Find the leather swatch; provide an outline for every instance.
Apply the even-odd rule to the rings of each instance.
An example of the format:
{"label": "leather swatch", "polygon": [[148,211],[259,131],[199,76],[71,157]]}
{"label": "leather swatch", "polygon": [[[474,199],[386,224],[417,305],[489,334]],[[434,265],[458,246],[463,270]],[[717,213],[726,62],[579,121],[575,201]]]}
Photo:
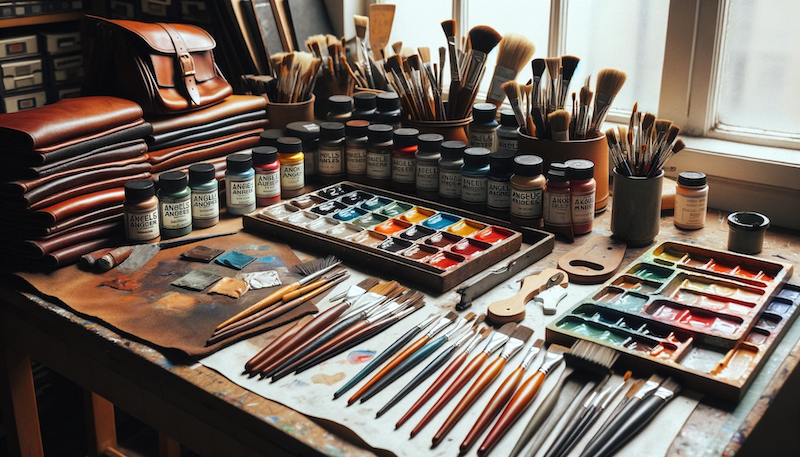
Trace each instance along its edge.
{"label": "leather swatch", "polygon": [[206,263],[210,262],[220,255],[225,252],[224,250],[211,248],[201,245],[199,245],[189,250],[181,253],[181,258],[188,260]]}
{"label": "leather swatch", "polygon": [[216,258],[215,263],[234,269],[240,270],[256,260],[256,257],[251,256],[235,251],[230,251],[221,256]]}
{"label": "leather swatch", "polygon": [[222,276],[209,271],[194,270],[171,283],[172,285],[190,290],[201,291],[207,288],[211,285],[220,280]]}

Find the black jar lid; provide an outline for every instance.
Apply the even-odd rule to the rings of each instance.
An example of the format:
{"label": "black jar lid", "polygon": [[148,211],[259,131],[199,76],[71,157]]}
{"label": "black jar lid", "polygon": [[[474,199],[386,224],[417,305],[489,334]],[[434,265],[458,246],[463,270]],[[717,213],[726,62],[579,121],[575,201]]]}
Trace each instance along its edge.
{"label": "black jar lid", "polygon": [[419,135],[419,131],[414,128],[402,128],[394,130],[393,135],[393,144],[400,146],[410,146],[415,145],[418,143],[417,139]]}
{"label": "black jar lid", "polygon": [[489,163],[491,151],[489,149],[481,147],[472,147],[464,150],[464,161],[466,165],[478,167],[488,165]]}
{"label": "black jar lid", "polygon": [[478,103],[473,106],[472,115],[473,113],[473,122],[479,124],[489,124],[495,122],[495,117],[497,108],[494,104],[490,103]]}
{"label": "black jar lid", "polygon": [[541,175],[543,170],[543,160],[541,157],[534,155],[519,155],[514,158],[514,174],[522,176],[531,177]]}
{"label": "black jar lid", "polygon": [[337,122],[325,122],[320,124],[321,134],[321,139],[324,140],[333,141],[338,140],[344,138],[345,134],[345,125],[341,123]]}
{"label": "black jar lid", "polygon": [[148,199],[155,195],[155,185],[153,181],[148,179],[142,179],[138,180],[127,181],[124,185],[125,199],[142,199],[140,200]]}
{"label": "black jar lid", "polygon": [[374,110],[376,107],[376,94],[369,92],[360,92],[353,95],[354,107],[355,110],[365,111]]}
{"label": "black jar lid", "polygon": [[198,163],[192,165],[188,168],[190,184],[198,185],[209,181],[215,178],[216,172],[215,167],[209,163]]}
{"label": "black jar lid", "polygon": [[232,154],[227,157],[226,162],[227,170],[234,173],[238,173],[245,172],[252,168],[252,158],[249,154],[238,153],[236,154]]}
{"label": "black jar lid", "polygon": [[183,171],[169,171],[171,172],[166,172],[159,175],[159,188],[165,192],[179,192],[186,188],[188,183],[188,177]]}
{"label": "black jar lid", "polygon": [[572,159],[566,161],[565,164],[567,168],[566,173],[566,178],[571,181],[574,180],[586,180],[594,178],[594,164],[592,161],[584,159]]}
{"label": "black jar lid", "polygon": [[346,113],[352,111],[352,104],[353,100],[350,96],[344,95],[333,95],[328,98],[328,103],[329,111],[335,113]]}
{"label": "black jar lid", "polygon": [[681,172],[678,177],[677,181],[679,185],[687,186],[692,187],[704,187],[707,183],[707,178],[705,174],[701,172]]}
{"label": "black jar lid", "polygon": [[566,173],[568,167],[563,163],[554,162],[550,164],[550,167],[547,173],[547,179],[553,181],[560,182],[564,182],[568,181]]}
{"label": "black jar lid", "polygon": [[501,150],[501,151],[494,152],[489,155],[490,170],[497,173],[512,173],[513,168],[515,153],[512,151]]}
{"label": "black jar lid", "polygon": [[392,134],[393,130],[392,126],[385,124],[373,124],[368,126],[368,138],[370,142],[375,143],[379,143],[386,142],[392,140]]}
{"label": "black jar lid", "polygon": [[511,110],[506,109],[500,111],[500,124],[503,126],[516,128],[518,125],[514,112]]}
{"label": "black jar lid", "polygon": [[399,109],[401,105],[399,97],[395,92],[382,92],[376,96],[376,104],[377,110],[381,112],[392,111]]}
{"label": "black jar lid", "polygon": [[296,137],[283,137],[278,140],[278,153],[296,153],[302,151],[302,140]]}
{"label": "black jar lid", "polygon": [[760,213],[745,211],[741,211],[739,212],[734,212],[728,215],[727,220],[730,228],[745,231],[757,231],[766,230],[770,225],[770,221],[768,217]]}
{"label": "black jar lid", "polygon": [[418,147],[420,151],[425,152],[439,152],[441,145],[445,138],[442,135],[434,133],[426,133],[418,136]]}
{"label": "black jar lid", "polygon": [[442,157],[446,160],[459,160],[463,159],[463,153],[467,146],[467,144],[461,141],[452,141],[446,141],[442,143],[440,148]]}
{"label": "black jar lid", "polygon": [[285,135],[285,131],[278,129],[268,129],[263,131],[260,135],[259,145],[278,147],[277,146],[277,140]]}
{"label": "black jar lid", "polygon": [[310,121],[298,121],[290,123],[286,127],[286,135],[298,138],[305,142],[318,139],[320,135],[320,126]]}
{"label": "black jar lid", "polygon": [[254,164],[263,165],[270,164],[275,162],[278,160],[277,151],[278,151],[276,147],[268,146],[257,146],[252,149],[252,156]]}
{"label": "black jar lid", "polygon": [[368,127],[370,126],[370,122],[366,120],[351,120],[345,123],[346,128],[346,132],[347,136],[362,137],[368,135]]}

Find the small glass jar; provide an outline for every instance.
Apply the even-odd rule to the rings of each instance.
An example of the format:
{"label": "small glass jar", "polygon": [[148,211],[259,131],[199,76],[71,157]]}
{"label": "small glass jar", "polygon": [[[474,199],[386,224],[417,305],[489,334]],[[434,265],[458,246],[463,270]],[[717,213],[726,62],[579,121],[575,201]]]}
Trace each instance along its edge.
{"label": "small glass jar", "polygon": [[376,122],[378,123],[390,125],[395,129],[401,128],[402,116],[401,105],[399,97],[395,92],[380,92],[376,98]]}
{"label": "small glass jar", "polygon": [[708,193],[709,188],[707,184],[707,179],[705,174],[700,172],[681,172],[678,177],[676,190],[674,216],[674,225],[679,228],[686,230],[694,230],[703,228],[706,217]]}
{"label": "small glass jar", "polygon": [[345,95],[333,95],[328,98],[328,106],[329,110],[326,116],[326,120],[329,122],[336,122],[345,123],[351,119],[352,109],[352,97]]}
{"label": "small glass jar", "polygon": [[280,172],[281,194],[284,199],[294,197],[300,195],[305,184],[304,178],[305,176],[304,171],[305,159],[304,161],[303,142],[299,138],[293,137],[284,137],[278,140],[278,157],[280,165]]}
{"label": "small glass jar", "polygon": [[366,167],[366,176],[368,184],[383,188],[388,188],[392,176],[391,167],[392,131],[392,127],[385,124],[376,124],[368,126],[367,160]]}
{"label": "small glass jar", "polygon": [[498,147],[498,151],[508,151],[513,152],[516,156],[518,149],[518,137],[517,130],[519,126],[513,111],[511,110],[500,110],[500,125],[497,131]]}
{"label": "small glass jar", "polygon": [[236,215],[242,215],[254,211],[256,207],[255,188],[255,172],[252,167],[252,159],[250,155],[242,153],[238,153],[229,155],[226,160],[226,171],[225,175],[226,191],[226,209],[229,214]]}
{"label": "small glass jar", "polygon": [[259,143],[260,146],[268,146],[277,147],[277,140],[282,137],[286,136],[284,131],[279,129],[267,129],[260,134]]}
{"label": "small glass jar", "polygon": [[475,147],[465,149],[464,154],[464,163],[461,170],[462,178],[462,185],[461,200],[467,208],[477,212],[485,212],[487,203],[488,193],[488,181],[490,152],[487,148]]}
{"label": "small glass jar", "polygon": [[560,232],[572,233],[572,203],[570,195],[570,183],[567,177],[567,165],[555,162],[551,164],[547,174],[547,181],[544,194],[543,219],[546,227],[552,227]]}
{"label": "small glass jar", "polygon": [[439,167],[439,195],[442,201],[452,204],[455,204],[460,201],[462,182],[461,169],[463,165],[463,153],[467,146],[463,141],[446,141],[441,144],[440,152],[441,156],[438,163]]}
{"label": "small glass jar", "polygon": [[583,159],[572,159],[565,162],[567,168],[566,173],[566,177],[569,182],[570,188],[570,197],[571,201],[573,233],[577,235],[588,233],[592,231],[595,207],[596,182],[594,178],[594,164],[592,161]]}
{"label": "small glass jar", "polygon": [[497,152],[497,132],[499,124],[495,119],[497,107],[491,103],[478,103],[473,106],[472,114],[473,118],[469,128],[469,147],[481,147],[486,148],[493,152]]}
{"label": "small glass jar", "polygon": [[352,120],[347,122],[345,126],[346,132],[346,144],[345,148],[346,156],[346,170],[348,180],[364,184],[366,175],[368,131],[369,122],[364,120]]}
{"label": "small glass jar", "polygon": [[216,172],[214,166],[208,163],[193,164],[189,168],[189,186],[191,190],[192,220],[192,225],[193,229],[206,228],[216,225],[219,221],[219,185],[215,176]]}
{"label": "small glass jar", "polygon": [[124,184],[124,192],[125,196],[123,206],[126,239],[132,243],[158,241],[160,237],[159,220],[159,207],[158,200],[155,194],[155,186],[153,180],[130,180]]}
{"label": "small glass jar", "polygon": [[302,140],[302,151],[304,155],[304,183],[316,182],[317,178],[317,170],[316,168],[319,143],[320,130],[318,125],[310,121],[299,121],[288,124],[286,128],[286,135],[290,137],[295,137]]}
{"label": "small glass jar", "polygon": [[159,187],[157,194],[159,201],[159,220],[162,239],[174,238],[189,234],[192,230],[191,191],[188,185],[188,177],[183,171],[171,171],[159,174]]}
{"label": "small glass jar", "polygon": [[487,209],[490,215],[507,218],[509,214],[511,203],[511,196],[510,179],[513,174],[514,158],[515,154],[509,151],[500,150],[490,154],[489,160],[490,168],[487,178]]}
{"label": "small glass jar", "polygon": [[415,155],[418,149],[417,142],[419,131],[413,128],[401,128],[394,131],[393,136],[392,159],[392,189],[395,190],[408,193],[413,193],[416,185],[416,170]]}
{"label": "small glass jar", "polygon": [[325,122],[320,125],[321,131],[320,142],[318,154],[318,171],[320,179],[323,183],[328,184],[341,181],[346,176],[345,167],[345,125],[339,122]]}
{"label": "small glass jar", "polygon": [[353,111],[351,115],[351,119],[356,120],[366,120],[371,123],[376,122],[377,117],[376,114],[376,94],[369,92],[358,92],[353,97]]}
{"label": "small glass jar", "polygon": [[415,185],[417,193],[420,197],[428,199],[435,199],[438,195],[439,186],[438,171],[438,162],[441,156],[440,152],[440,148],[444,138],[442,135],[433,133],[419,134],[418,141],[418,150],[415,154],[416,164],[416,172]]}
{"label": "small glass jar", "polygon": [[262,207],[271,205],[280,202],[281,195],[280,178],[280,165],[278,161],[277,147],[267,146],[258,146],[252,149],[252,156],[254,165],[256,186],[256,202],[257,206]]}
{"label": "small glass jar", "polygon": [[541,157],[533,155],[521,155],[514,158],[514,175],[510,178],[511,190],[511,205],[510,210],[511,220],[522,225],[540,226],[543,213],[543,190],[547,179],[542,175],[543,167],[543,161]]}

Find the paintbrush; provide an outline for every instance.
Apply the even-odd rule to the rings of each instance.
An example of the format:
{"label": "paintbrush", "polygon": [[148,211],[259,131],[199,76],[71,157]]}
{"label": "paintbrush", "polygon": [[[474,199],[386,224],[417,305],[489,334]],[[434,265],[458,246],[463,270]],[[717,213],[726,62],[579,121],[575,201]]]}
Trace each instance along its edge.
{"label": "paintbrush", "polygon": [[676,381],[671,378],[667,378],[657,389],[652,395],[641,401],[624,422],[620,423],[618,427],[614,427],[615,431],[608,439],[602,442],[602,446],[591,454],[586,454],[586,450],[582,455],[593,455],[601,457],[611,456],[618,450],[628,442],[656,416],[660,410],[680,392],[681,387]]}
{"label": "paintbrush", "polygon": [[464,327],[476,317],[475,313],[470,312],[462,318],[455,319],[447,332],[441,336],[428,342],[423,347],[416,351],[404,360],[363,393],[360,399],[361,404],[365,402],[381,391],[387,386],[406,373],[436,351],[440,347],[460,333]]}
{"label": "paintbrush", "polygon": [[432,420],[467,383],[479,370],[491,354],[502,348],[517,328],[517,323],[510,322],[503,325],[498,331],[493,333],[489,338],[483,350],[468,363],[441,396],[410,433],[411,439],[418,434],[426,424]]}
{"label": "paintbrush", "polygon": [[432,447],[438,446],[448,433],[468,411],[469,409],[488,386],[497,378],[508,360],[521,349],[533,333],[533,329],[523,326],[519,326],[514,332],[506,343],[500,355],[491,362],[476,379],[464,396],[459,402],[432,439]]}
{"label": "paintbrush", "polygon": [[549,83],[546,90],[546,96],[545,113],[548,114],[559,108],[558,99],[560,95],[559,78],[561,67],[561,57],[549,57],[544,59],[549,78]]}
{"label": "paintbrush", "polygon": [[374,358],[352,378],[334,394],[334,400],[340,397],[368,375],[382,363],[398,351],[409,342],[421,331],[440,319],[441,315],[432,315],[427,318],[409,330],[402,336]]}
{"label": "paintbrush", "polygon": [[403,416],[396,424],[396,429],[403,425],[407,420],[436,394],[457,371],[466,360],[468,356],[477,346],[482,341],[489,336],[492,331],[492,327],[487,327],[475,335],[468,341],[460,352],[407,412]]}
{"label": "paintbrush", "polygon": [[461,87],[457,94],[456,102],[455,119],[462,119],[466,117],[474,104],[478,86],[485,69],[487,56],[499,43],[502,37],[496,30],[488,26],[480,25],[472,28],[469,32],[469,40],[470,48],[465,59],[465,64],[461,78]]}
{"label": "paintbrush", "polygon": [[559,107],[563,108],[565,104],[567,95],[569,91],[569,85],[580,60],[578,57],[570,55],[561,56],[561,69],[559,85],[560,89],[560,94],[558,102]]}
{"label": "paintbrush", "polygon": [[528,378],[516,392],[479,448],[477,453],[481,457],[485,457],[516,421],[532,403],[548,373],[563,361],[563,354],[570,349],[553,343],[548,349],[541,365],[532,376]]}
{"label": "paintbrush", "polygon": [[520,104],[520,85],[515,81],[508,81],[502,84],[501,88],[505,95],[508,99],[513,111],[518,124],[521,127],[527,132],[525,115]]}
{"label": "paintbrush", "polygon": [[660,375],[654,374],[640,387],[632,397],[627,398],[623,405],[613,414],[611,419],[605,423],[601,429],[592,439],[581,454],[581,456],[589,456],[596,455],[613,437],[622,426],[629,419],[640,404],[657,390],[663,379]]}
{"label": "paintbrush", "polygon": [[542,339],[537,339],[528,351],[518,367],[507,377],[496,391],[466,436],[460,447],[460,454],[466,453],[489,425],[495,417],[511,398],[519,385],[526,371],[539,353],[544,342]]}
{"label": "paintbrush", "polygon": [[440,332],[450,325],[459,316],[454,312],[450,312],[439,319],[425,335],[416,341],[399,354],[375,375],[352,396],[348,400],[348,405],[352,404],[368,391],[377,382],[414,353],[421,348],[430,340]]}
{"label": "paintbrush", "polygon": [[233,316],[217,326],[215,332],[247,316],[276,303],[285,295],[315,280],[340,264],[340,260],[333,256],[313,260],[299,264],[294,267],[295,271],[305,276],[298,281],[282,287],[258,302]]}
{"label": "paintbrush", "polygon": [[[456,23],[454,19],[449,19],[442,22],[441,25],[447,41],[448,46],[450,70],[450,86],[446,119],[455,119],[456,101],[455,96],[461,88],[461,82],[460,78],[461,70],[459,66],[456,45]],[[443,72],[443,66],[441,71]]]}
{"label": "paintbrush", "polygon": [[566,416],[565,412],[569,412],[569,406],[582,390],[590,386],[592,379],[603,379],[610,374],[610,368],[614,363],[619,355],[615,350],[586,341],[578,340],[564,356],[567,366],[557,381],[555,386],[541,404],[522,433],[510,455],[514,456],[535,454],[544,440],[548,437],[560,419]]}
{"label": "paintbrush", "polygon": [[548,115],[548,123],[553,141],[569,141],[569,129],[571,117],[570,113],[566,110],[561,109],[553,112]]}
{"label": "paintbrush", "polygon": [[594,93],[588,88],[588,77],[587,82],[579,91],[579,110],[578,117],[575,123],[575,139],[585,139],[590,117],[589,116],[589,109]]}
{"label": "paintbrush", "polygon": [[[498,51],[496,64],[489,91],[487,95],[486,102],[494,104],[499,107],[502,103],[506,95],[502,87],[504,83],[512,81],[516,79],[518,74],[527,63],[529,62],[535,51],[535,44],[524,35],[512,32],[505,35],[498,44]],[[521,126],[524,125],[524,119],[521,123],[519,118],[517,123]]]}
{"label": "paintbrush", "polygon": [[603,69],[597,74],[596,93],[595,101],[590,131],[598,132],[616,96],[626,81],[627,76],[624,72],[614,69]]}
{"label": "paintbrush", "polygon": [[605,387],[610,376],[607,376],[593,388],[589,395],[582,400],[582,405],[575,410],[573,414],[569,416],[569,420],[566,422],[545,454],[546,457],[560,457],[571,437],[575,435],[580,424],[599,404],[610,391],[611,387]]}
{"label": "paintbrush", "polygon": [[376,88],[369,59],[365,40],[368,26],[369,26],[369,18],[365,16],[354,15],[354,22],[358,44],[363,54],[363,60],[361,60],[365,68],[366,77],[369,83],[369,88]]}
{"label": "paintbrush", "polygon": [[256,374],[256,369],[267,357],[272,351],[277,349],[283,345],[283,343],[300,330],[305,325],[313,319],[313,315],[306,315],[299,320],[293,323],[282,333],[268,344],[258,353],[246,362],[244,372],[252,377]]}

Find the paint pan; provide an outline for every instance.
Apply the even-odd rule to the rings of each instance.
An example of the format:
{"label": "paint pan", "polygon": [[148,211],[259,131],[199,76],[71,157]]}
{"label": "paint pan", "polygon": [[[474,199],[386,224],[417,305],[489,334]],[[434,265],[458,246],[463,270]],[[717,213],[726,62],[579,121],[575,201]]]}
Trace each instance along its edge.
{"label": "paint pan", "polygon": [[422,226],[418,225],[414,225],[399,235],[399,237],[407,240],[417,242],[435,233],[435,230]]}
{"label": "paint pan", "polygon": [[422,224],[427,227],[437,230],[443,230],[462,219],[460,217],[444,213],[438,213],[425,220]]}
{"label": "paint pan", "polygon": [[449,250],[454,253],[469,259],[482,255],[487,250],[491,248],[491,244],[475,240],[476,239],[465,238],[459,242],[450,246]]}
{"label": "paint pan", "polygon": [[363,216],[367,214],[367,211],[359,208],[351,207],[337,212],[333,217],[339,220],[344,221],[352,221],[352,220]]}
{"label": "paint pan", "polygon": [[328,229],[326,233],[337,238],[344,239],[349,239],[354,236],[364,231],[364,228],[348,223],[342,223],[338,225],[329,229]]}
{"label": "paint pan", "polygon": [[431,257],[426,263],[430,264],[432,266],[442,270],[449,270],[457,267],[461,263],[465,261],[464,257],[445,251],[446,252],[441,252],[436,255]]}
{"label": "paint pan", "polygon": [[439,248],[445,248],[460,241],[462,237],[450,233],[442,232],[437,232],[424,241],[427,244]]}
{"label": "paint pan", "polygon": [[346,205],[340,202],[336,201],[329,201],[315,206],[309,210],[319,215],[326,216],[331,215],[347,207]]}
{"label": "paint pan", "polygon": [[353,220],[352,223],[363,228],[370,228],[387,220],[389,218],[373,213],[368,213],[368,214]]}
{"label": "paint pan", "polygon": [[261,214],[265,215],[266,217],[277,220],[283,220],[294,213],[301,210],[298,207],[287,203],[282,203],[273,205],[265,209]]}
{"label": "paint pan", "polygon": [[721,299],[713,296],[684,289],[678,289],[670,298],[678,303],[693,307],[715,312],[743,317],[751,315],[755,309],[752,304],[736,302],[732,300]]}
{"label": "paint pan", "polygon": [[620,288],[646,294],[651,294],[656,292],[663,284],[663,283],[656,281],[652,281],[629,275],[622,275],[612,282],[612,284]]}
{"label": "paint pan", "polygon": [[387,235],[375,232],[371,230],[365,230],[358,234],[354,235],[350,240],[354,242],[364,246],[371,247],[376,247],[388,238]]}
{"label": "paint pan", "polygon": [[431,246],[421,245],[416,244],[402,252],[403,257],[421,262],[426,262],[433,256],[437,255],[439,252],[439,250]]}
{"label": "paint pan", "polygon": [[397,219],[390,219],[374,227],[375,231],[389,235],[393,235],[397,233],[401,232],[411,227],[411,223]]}
{"label": "paint pan", "polygon": [[478,222],[464,219],[448,227],[447,231],[451,233],[466,237],[471,235],[485,228],[486,226]]}
{"label": "paint pan", "polygon": [[356,188],[350,185],[342,183],[342,184],[333,185],[319,191],[318,194],[321,197],[330,200],[332,200],[336,198],[350,193],[356,190]]}
{"label": "paint pan", "polygon": [[325,232],[334,227],[342,223],[335,218],[329,217],[321,217],[309,223],[305,226],[309,229],[316,232]]}
{"label": "paint pan", "polygon": [[389,217],[395,217],[400,215],[410,210],[413,206],[412,204],[395,201],[380,208],[376,213]]}
{"label": "paint pan", "polygon": [[375,196],[364,191],[356,190],[358,191],[351,192],[343,196],[339,199],[343,204],[351,206],[355,205],[363,201],[369,200]]}
{"label": "paint pan", "polygon": [[290,204],[302,210],[309,208],[317,204],[322,203],[326,200],[315,195],[305,195],[294,199],[290,201]]}
{"label": "paint pan", "polygon": [[400,239],[399,238],[389,237],[377,246],[381,249],[389,252],[396,253],[408,248],[414,244],[409,241]]}
{"label": "paint pan", "polygon": [[402,220],[413,223],[419,223],[432,216],[437,213],[435,211],[417,206],[416,206],[402,214],[399,218]]}
{"label": "paint pan", "polygon": [[655,319],[683,329],[699,332],[709,335],[733,338],[744,330],[742,318],[732,316],[726,316],[698,309],[692,309],[685,306],[665,301],[656,301],[645,311]]}
{"label": "paint pan", "polygon": [[393,200],[386,198],[377,196],[363,202],[358,205],[359,208],[369,211],[375,211],[382,207],[387,205],[393,202]]}
{"label": "paint pan", "polygon": [[304,211],[299,211],[286,218],[286,222],[288,222],[291,224],[302,227],[306,226],[309,222],[313,221],[320,217],[318,214],[311,213]]}
{"label": "paint pan", "polygon": [[501,227],[494,226],[490,226],[485,228],[475,235],[474,238],[480,241],[486,242],[492,244],[502,241],[513,235],[513,232],[510,231]]}

